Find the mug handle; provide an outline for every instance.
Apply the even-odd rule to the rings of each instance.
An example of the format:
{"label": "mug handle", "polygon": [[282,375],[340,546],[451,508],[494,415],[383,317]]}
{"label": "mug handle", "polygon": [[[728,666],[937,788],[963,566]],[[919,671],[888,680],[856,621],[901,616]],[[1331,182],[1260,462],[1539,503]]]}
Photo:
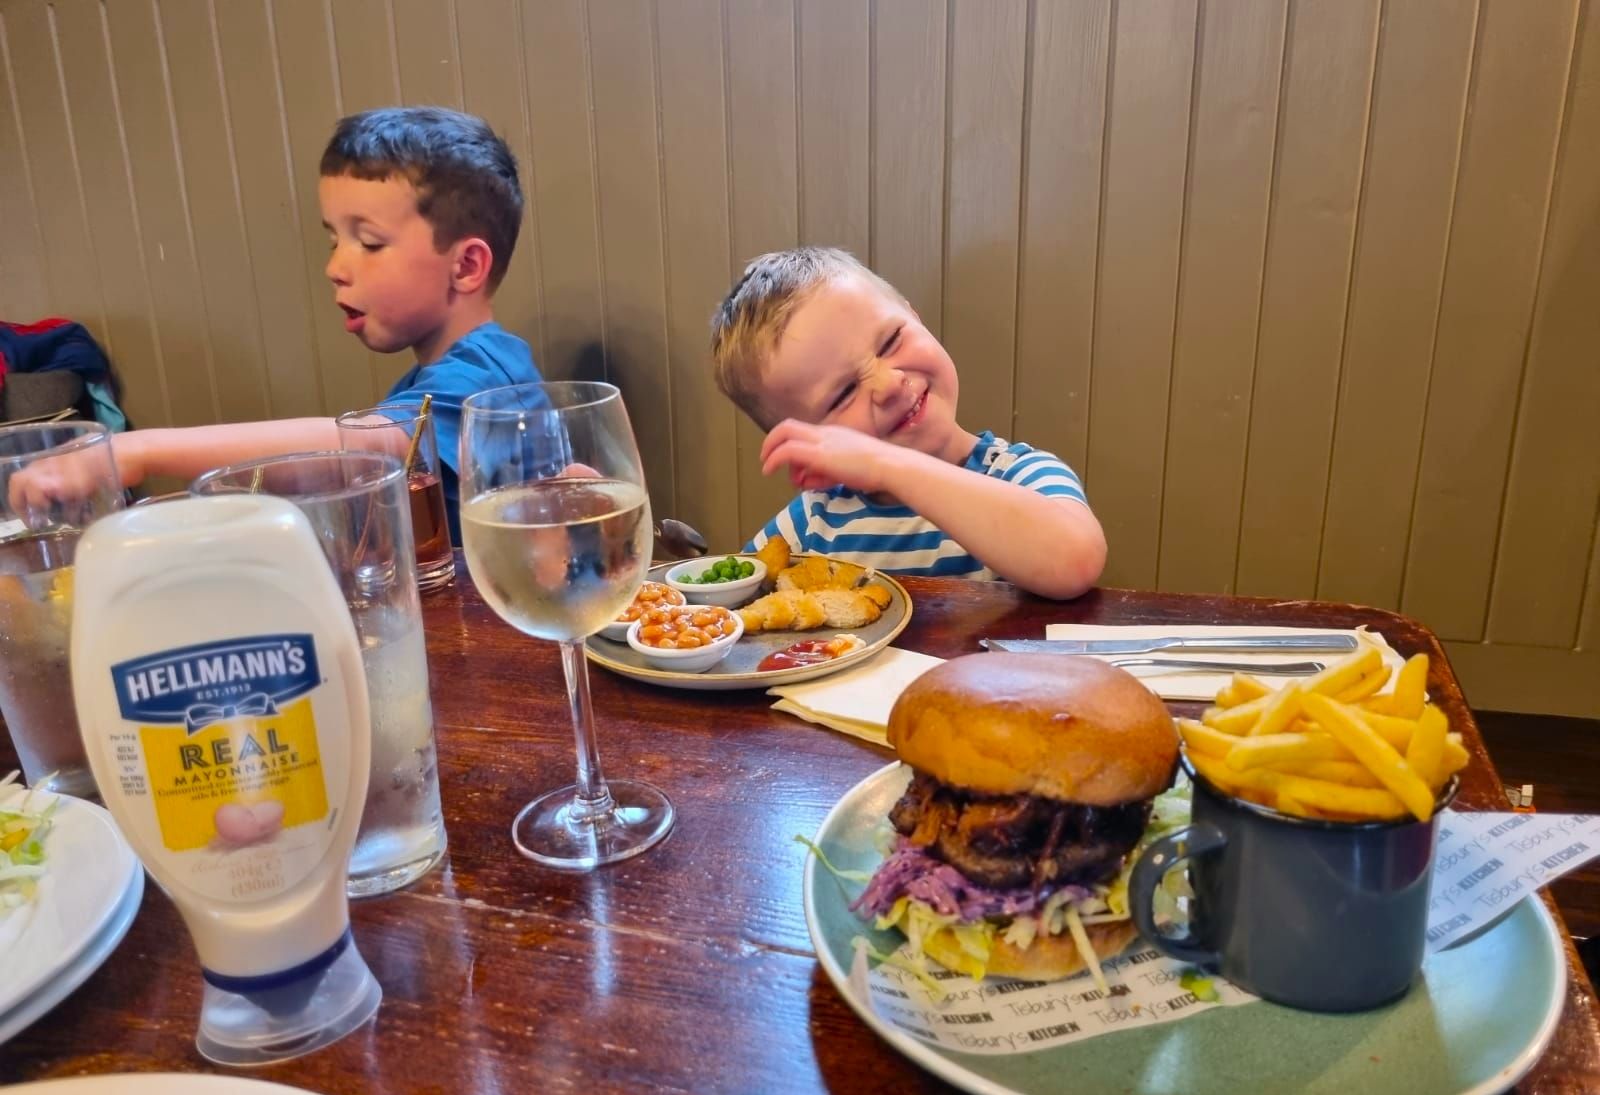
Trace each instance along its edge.
{"label": "mug handle", "polygon": [[1129,882],[1129,902],[1131,914],[1142,937],[1163,952],[1179,960],[1215,968],[1220,960],[1219,954],[1200,945],[1192,930],[1176,936],[1158,930],[1154,910],[1154,896],[1169,871],[1186,859],[1223,850],[1228,838],[1219,830],[1207,824],[1193,824],[1157,839],[1144,850],[1134,868]]}

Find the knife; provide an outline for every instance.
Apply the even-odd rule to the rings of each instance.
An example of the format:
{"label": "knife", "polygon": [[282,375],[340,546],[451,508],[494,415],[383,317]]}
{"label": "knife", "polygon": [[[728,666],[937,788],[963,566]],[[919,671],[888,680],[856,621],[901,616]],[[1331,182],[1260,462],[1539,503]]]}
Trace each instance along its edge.
{"label": "knife", "polygon": [[1297,651],[1345,652],[1357,649],[1359,642],[1355,636],[1338,634],[1306,635],[1257,635],[1204,637],[1166,636],[1137,639],[1106,640],[980,639],[980,644],[989,650],[1075,654],[1136,654],[1160,651],[1248,652]]}

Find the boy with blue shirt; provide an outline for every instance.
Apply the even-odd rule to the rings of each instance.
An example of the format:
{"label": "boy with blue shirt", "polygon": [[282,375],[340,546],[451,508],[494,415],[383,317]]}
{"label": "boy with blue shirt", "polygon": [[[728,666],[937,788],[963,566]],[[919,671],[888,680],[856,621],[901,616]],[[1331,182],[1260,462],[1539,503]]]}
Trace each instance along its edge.
{"label": "boy with blue shirt", "polygon": [[[332,249],[325,269],[348,331],[377,353],[414,352],[416,361],[383,400],[400,418],[429,395],[454,536],[458,504],[457,460],[462,400],[480,390],[541,379],[526,342],[494,323],[490,298],[506,272],[519,230],[524,202],[515,160],[507,145],[476,117],[433,106],[372,110],[340,120],[320,162],[319,202]],[[124,486],[133,486],[152,474],[189,479],[215,467],[280,454],[341,448],[333,418],[302,418],[186,428],[139,430],[115,436],[112,448]],[[58,497],[72,492],[72,463],[52,461],[14,489]]]}
{"label": "boy with blue shirt", "polygon": [[768,433],[761,452],[764,475],[785,467],[800,494],[755,536],[750,551],[780,534],[801,551],[816,551],[892,573],[1007,580],[1038,595],[1073,598],[1093,587],[1105,565],[1106,541],[1075,473],[1051,453],[964,430],[955,420],[959,386],[955,364],[899,292],[844,251],[807,247],[763,255],[752,261],[713,316],[711,346],[718,387]]}

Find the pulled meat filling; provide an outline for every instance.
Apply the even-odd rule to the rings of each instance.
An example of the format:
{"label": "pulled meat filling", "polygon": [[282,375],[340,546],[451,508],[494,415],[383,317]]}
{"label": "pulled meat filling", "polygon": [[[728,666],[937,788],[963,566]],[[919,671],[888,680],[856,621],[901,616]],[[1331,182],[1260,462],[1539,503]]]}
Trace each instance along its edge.
{"label": "pulled meat filling", "polygon": [[1152,804],[1147,800],[1106,807],[1067,803],[1031,795],[980,795],[947,785],[919,771],[888,817],[896,830],[915,844],[929,848],[977,884],[995,888],[1069,884],[1090,885],[1114,878],[1146,827]]}

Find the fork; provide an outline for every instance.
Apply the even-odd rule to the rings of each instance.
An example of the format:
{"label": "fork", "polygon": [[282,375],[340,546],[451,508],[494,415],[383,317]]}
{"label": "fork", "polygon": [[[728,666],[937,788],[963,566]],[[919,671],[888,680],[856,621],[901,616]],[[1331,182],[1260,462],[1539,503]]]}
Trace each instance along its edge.
{"label": "fork", "polygon": [[1289,662],[1267,664],[1223,661],[1206,661],[1143,657],[1120,657],[1105,659],[1109,665],[1124,668],[1156,667],[1166,670],[1170,673],[1189,672],[1228,672],[1239,671],[1262,675],[1284,675],[1297,676],[1314,674],[1324,669],[1324,663],[1313,661]]}

